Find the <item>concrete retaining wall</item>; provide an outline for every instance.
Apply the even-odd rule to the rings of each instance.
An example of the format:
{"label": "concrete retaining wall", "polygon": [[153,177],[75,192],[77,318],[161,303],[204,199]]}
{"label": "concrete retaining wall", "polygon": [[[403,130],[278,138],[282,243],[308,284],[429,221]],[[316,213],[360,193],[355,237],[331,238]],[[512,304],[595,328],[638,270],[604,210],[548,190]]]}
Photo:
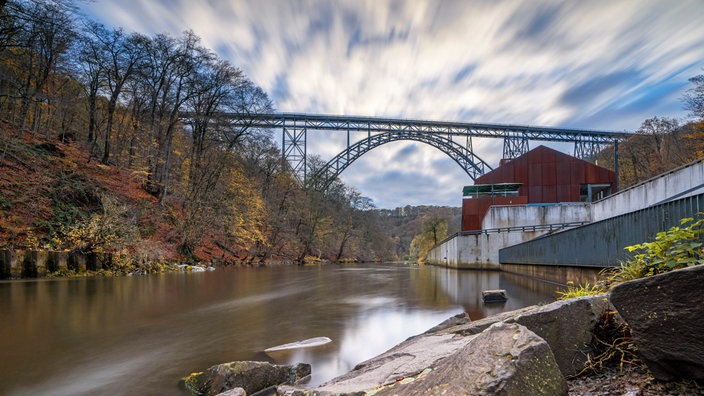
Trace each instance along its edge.
{"label": "concrete retaining wall", "polygon": [[642,209],[672,200],[704,193],[704,158],[688,164],[633,186],[592,204],[592,221],[598,221]]}
{"label": "concrete retaining wall", "polygon": [[548,232],[546,229],[540,231],[520,232],[486,233],[470,235],[460,235],[431,250],[427,258],[429,264],[437,265],[460,269],[492,269],[499,270],[499,249],[527,241]]}
{"label": "concrete retaining wall", "polygon": [[541,280],[565,285],[567,281],[571,281],[576,285],[585,285],[587,284],[594,285],[605,277],[599,273],[603,270],[599,268],[568,266],[550,266],[536,265],[514,264],[501,264],[501,270],[505,272],[517,274]]}
{"label": "concrete retaining wall", "polygon": [[75,252],[36,250],[0,250],[0,279],[36,278],[45,276],[49,273],[64,270],[70,270],[78,272],[84,272],[88,270],[93,270],[108,269],[112,267],[113,256],[109,253],[89,253],[87,254]]}

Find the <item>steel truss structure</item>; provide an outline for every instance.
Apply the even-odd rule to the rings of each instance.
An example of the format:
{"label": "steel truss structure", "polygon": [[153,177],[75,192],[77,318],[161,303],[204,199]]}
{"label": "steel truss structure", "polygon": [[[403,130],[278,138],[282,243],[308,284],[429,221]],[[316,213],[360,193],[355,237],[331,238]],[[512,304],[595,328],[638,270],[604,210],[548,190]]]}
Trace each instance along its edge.
{"label": "steel truss structure", "polygon": [[[270,113],[266,114],[225,114],[235,126],[255,128],[282,129],[282,155],[299,179],[305,185],[313,185],[317,188],[326,188],[348,166],[359,157],[372,149],[389,142],[401,140],[413,140],[428,144],[442,151],[458,163],[473,180],[490,167],[472,151],[471,137],[504,139],[503,158],[515,158],[529,151],[528,141],[575,142],[574,155],[579,158],[591,158],[604,146],[616,143],[628,137],[631,133],[532,126],[397,119],[369,117],[304,114],[298,113]],[[347,148],[330,161],[315,175],[307,176],[306,141],[308,130],[347,131]],[[367,137],[351,145],[349,132],[367,132]],[[462,146],[451,139],[455,136],[466,137],[466,144]]]}
{"label": "steel truss structure", "polygon": [[411,140],[426,143],[441,150],[449,156],[473,179],[484,173],[487,168],[492,169],[489,165],[473,153],[470,147],[460,145],[444,135],[436,135],[413,131],[390,131],[372,135],[350,146],[327,163],[324,167],[317,171],[313,178],[308,181],[308,185],[319,190],[324,190],[353,162],[367,152],[386,143],[403,140]]}

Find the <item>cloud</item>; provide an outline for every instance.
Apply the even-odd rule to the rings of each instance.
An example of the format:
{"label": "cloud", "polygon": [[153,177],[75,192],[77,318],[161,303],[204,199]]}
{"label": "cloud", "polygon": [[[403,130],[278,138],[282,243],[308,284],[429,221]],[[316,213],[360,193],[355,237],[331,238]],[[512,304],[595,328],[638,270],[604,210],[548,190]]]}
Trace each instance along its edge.
{"label": "cloud", "polygon": [[629,70],[621,70],[610,74],[602,75],[598,75],[580,84],[565,90],[559,99],[559,101],[570,106],[580,106],[588,103],[603,95],[611,95],[611,91],[615,91],[620,92],[624,90],[624,86],[636,86],[642,78],[637,71]]}
{"label": "cloud", "polygon": [[[83,6],[87,12],[109,25],[119,25],[145,33],[195,31],[205,44],[243,69],[249,77],[270,94],[279,111],[377,116],[436,120],[528,124],[614,130],[636,130],[644,120],[653,116],[682,117],[686,114],[678,98],[689,77],[702,73],[704,54],[704,2],[697,0],[590,1],[570,2],[503,0],[499,1],[419,0],[414,1],[304,0],[286,3],[276,0],[216,0],[190,1],[96,0]],[[341,177],[383,207],[402,206],[409,202],[446,203],[452,195],[459,206],[461,186],[472,183],[441,151],[420,143],[400,142],[377,147],[349,167]],[[346,133],[309,133],[308,151],[328,160],[346,147]],[[501,155],[501,141],[475,142],[476,154],[495,166]],[[352,134],[352,143],[365,135]]]}

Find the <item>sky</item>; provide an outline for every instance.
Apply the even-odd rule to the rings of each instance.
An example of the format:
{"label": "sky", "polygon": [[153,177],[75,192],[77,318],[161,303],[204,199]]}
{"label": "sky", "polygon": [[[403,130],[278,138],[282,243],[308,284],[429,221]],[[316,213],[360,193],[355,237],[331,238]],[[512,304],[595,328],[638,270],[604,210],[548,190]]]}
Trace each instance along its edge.
{"label": "sky", "polygon": [[[87,17],[109,26],[147,34],[168,33],[175,36],[192,29],[209,49],[236,65],[268,93],[278,112],[371,116],[447,121],[519,124],[633,132],[646,120],[655,116],[687,120],[681,96],[689,86],[688,78],[704,73],[704,0],[530,0],[407,0],[320,0],[95,0],[80,5]],[[378,208],[391,208],[409,205],[436,205],[461,206],[462,186],[474,184],[456,163],[439,150],[419,142],[403,141],[383,145],[362,156],[341,174],[342,181],[373,200]],[[309,131],[307,152],[328,160],[344,149],[347,137],[342,133]],[[496,139],[474,140],[474,153],[495,168],[502,154],[502,142]],[[572,154],[573,146],[564,144],[556,148]],[[546,142],[530,142],[531,149],[537,146]]]}

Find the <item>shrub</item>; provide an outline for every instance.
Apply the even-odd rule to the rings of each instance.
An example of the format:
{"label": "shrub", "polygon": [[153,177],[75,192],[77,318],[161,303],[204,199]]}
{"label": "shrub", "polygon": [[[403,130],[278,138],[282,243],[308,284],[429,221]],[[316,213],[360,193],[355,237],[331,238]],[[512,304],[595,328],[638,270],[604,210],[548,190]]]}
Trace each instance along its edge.
{"label": "shrub", "polygon": [[73,226],[65,227],[55,236],[52,241],[55,248],[84,252],[95,252],[116,251],[131,243],[134,239],[138,238],[138,232],[126,216],[126,209],[114,199],[106,195],[101,198],[102,212],[93,214],[90,218]]}
{"label": "shrub", "polygon": [[677,269],[704,264],[704,249],[702,245],[701,236],[704,231],[704,218],[700,212],[697,219],[691,218],[684,218],[680,221],[680,225],[672,227],[667,231],[657,233],[655,240],[651,242],[646,242],[625,247],[630,252],[638,252],[633,258],[622,263],[620,268],[613,272],[611,281],[620,282],[655,275]]}

